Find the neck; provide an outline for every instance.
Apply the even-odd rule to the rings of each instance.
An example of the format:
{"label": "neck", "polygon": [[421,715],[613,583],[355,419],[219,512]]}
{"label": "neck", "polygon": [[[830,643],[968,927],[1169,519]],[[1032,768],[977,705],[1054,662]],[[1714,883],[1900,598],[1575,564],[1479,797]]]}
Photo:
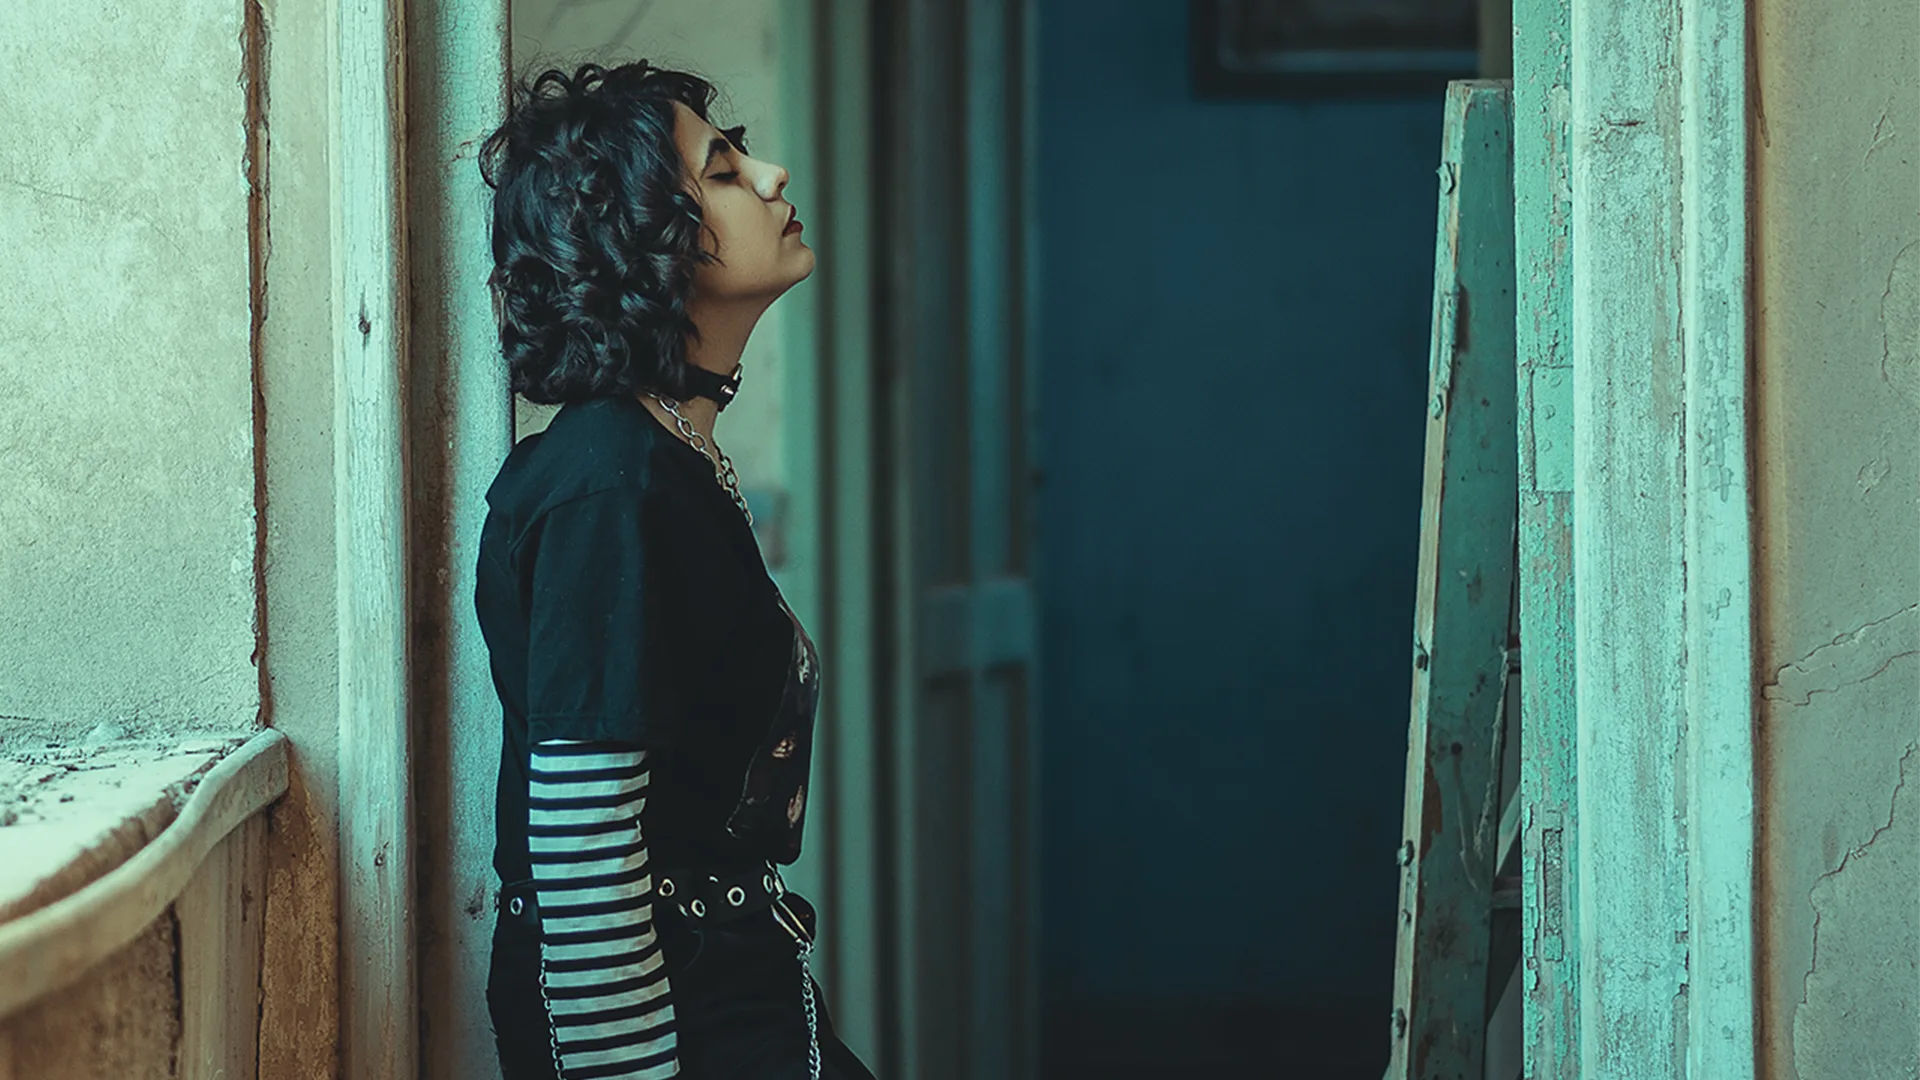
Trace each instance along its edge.
{"label": "neck", "polygon": [[694,324],[699,330],[698,338],[688,342],[687,359],[689,363],[725,377],[731,375],[738,367],[750,336],[766,308],[766,304],[732,305],[718,308],[695,304],[690,313]]}
{"label": "neck", "polygon": [[[687,363],[724,376],[729,376],[739,367],[747,342],[766,306],[717,309],[695,308],[692,314],[695,325],[699,327],[699,338],[688,342]],[[719,411],[717,403],[704,397],[692,396],[676,403],[679,411],[700,435],[710,443],[715,441],[714,431]],[[671,428],[678,429],[671,419],[649,398],[645,403]]]}

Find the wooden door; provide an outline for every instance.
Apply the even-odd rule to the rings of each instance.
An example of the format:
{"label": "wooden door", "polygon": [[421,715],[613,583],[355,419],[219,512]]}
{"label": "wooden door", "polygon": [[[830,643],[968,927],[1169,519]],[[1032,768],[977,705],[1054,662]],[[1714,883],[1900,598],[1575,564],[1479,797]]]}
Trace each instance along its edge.
{"label": "wooden door", "polygon": [[1033,1075],[1036,966],[1035,631],[1029,512],[1032,463],[1030,274],[1031,0],[913,1],[877,7],[881,45],[880,144],[884,274],[882,482],[892,502],[890,582],[894,592],[892,746],[896,867],[896,1043],[887,1054],[888,1075],[925,1080],[1020,1080]]}

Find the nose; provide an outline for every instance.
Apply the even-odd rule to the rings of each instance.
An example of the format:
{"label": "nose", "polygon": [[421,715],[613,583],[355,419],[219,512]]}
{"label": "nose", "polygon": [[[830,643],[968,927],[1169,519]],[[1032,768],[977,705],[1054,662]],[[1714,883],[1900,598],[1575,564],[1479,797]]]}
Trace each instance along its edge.
{"label": "nose", "polygon": [[790,180],[790,174],[784,167],[771,163],[764,163],[759,175],[758,192],[764,201],[772,201],[780,198]]}

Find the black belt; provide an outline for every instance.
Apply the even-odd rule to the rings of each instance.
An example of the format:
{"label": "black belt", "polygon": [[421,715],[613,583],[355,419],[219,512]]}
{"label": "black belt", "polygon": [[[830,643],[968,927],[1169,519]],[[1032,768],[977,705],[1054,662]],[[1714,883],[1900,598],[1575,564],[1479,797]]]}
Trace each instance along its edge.
{"label": "black belt", "polygon": [[[695,867],[663,871],[655,877],[655,896],[693,924],[704,925],[720,924],[770,908],[776,908],[776,916],[790,932],[811,939],[813,935],[812,919],[796,915],[782,900],[789,894],[785,884],[772,863]],[[537,928],[537,880],[529,878],[502,885],[496,900],[496,908],[504,908],[510,917]]]}
{"label": "black belt", "polygon": [[719,924],[775,906],[788,892],[776,868],[770,863],[729,866],[690,867],[663,871],[655,879],[656,895],[695,924]]}

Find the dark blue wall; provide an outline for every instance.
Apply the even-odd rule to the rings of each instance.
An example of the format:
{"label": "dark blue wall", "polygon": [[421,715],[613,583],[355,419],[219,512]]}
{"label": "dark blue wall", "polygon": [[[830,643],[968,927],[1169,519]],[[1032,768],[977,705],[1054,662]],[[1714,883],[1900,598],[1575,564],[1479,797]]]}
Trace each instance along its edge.
{"label": "dark blue wall", "polygon": [[1438,92],[1418,100],[1302,103],[1197,101],[1189,88],[1184,0],[1042,0],[1040,177],[1043,265],[1041,575],[1044,662],[1044,970],[1049,1010],[1152,1004],[1334,1008],[1361,1014],[1381,1060],[1386,1050],[1405,738],[1441,110]]}

